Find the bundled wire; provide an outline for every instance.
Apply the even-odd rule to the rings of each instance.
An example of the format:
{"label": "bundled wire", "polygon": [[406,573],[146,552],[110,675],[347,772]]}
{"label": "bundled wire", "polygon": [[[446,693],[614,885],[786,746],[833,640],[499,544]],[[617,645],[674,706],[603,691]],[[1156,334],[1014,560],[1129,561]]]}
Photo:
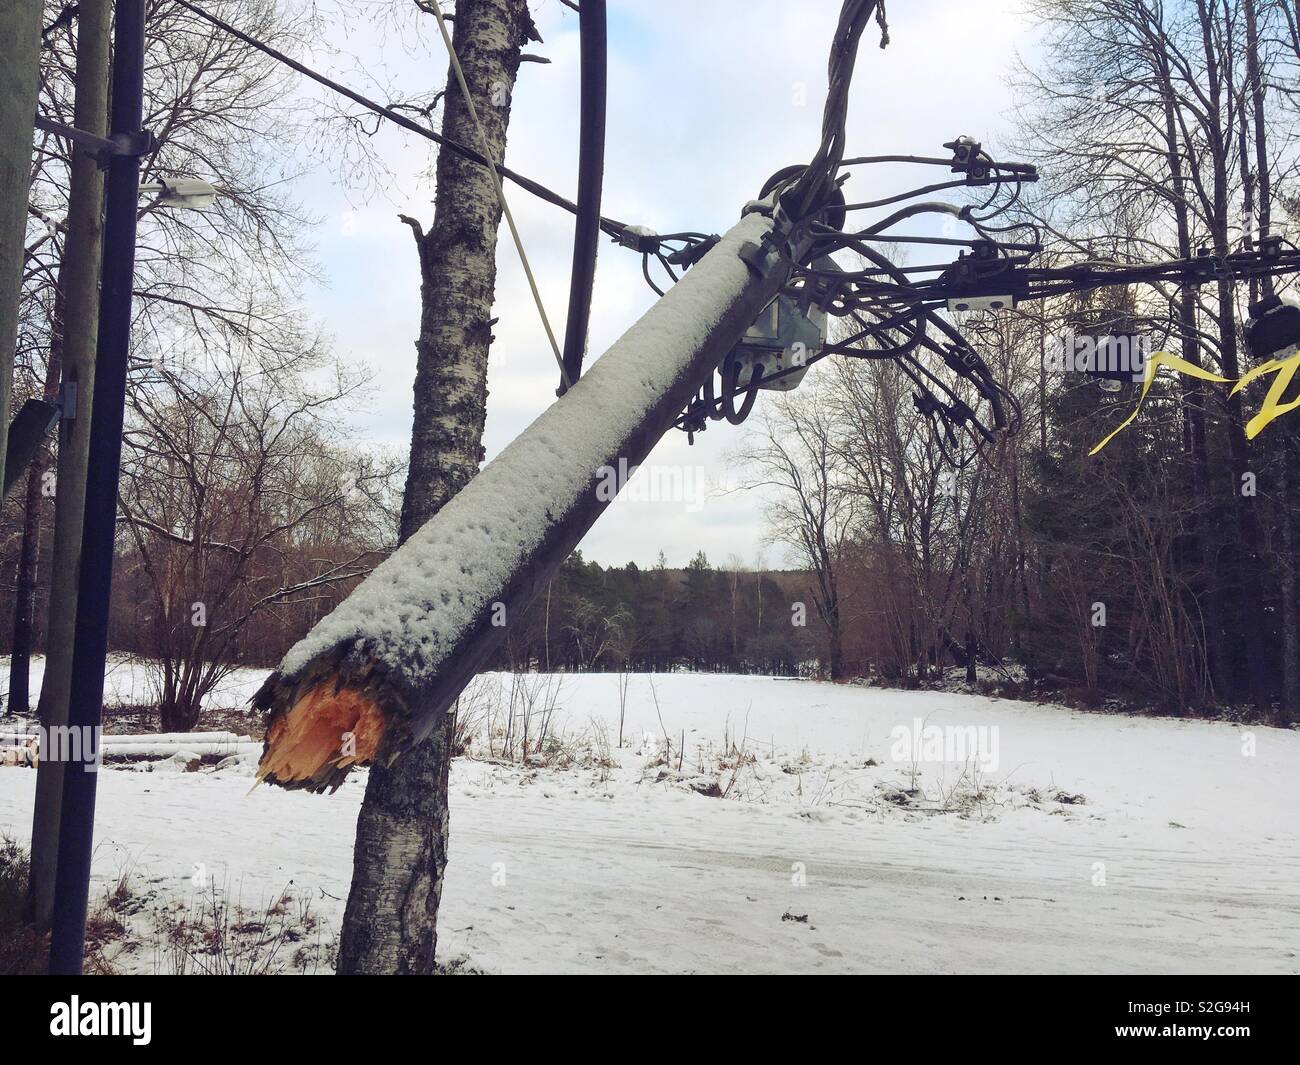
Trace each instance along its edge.
{"label": "bundled wire", "polygon": [[881,48],[888,44],[887,27],[884,20],[884,4],[878,0],[845,0],[831,49],[828,67],[828,92],[823,114],[822,139],[816,154],[796,182],[781,198],[783,208],[792,219],[803,219],[823,205],[835,189],[845,147],[848,101],[860,37],[874,14],[879,19],[882,30]]}
{"label": "bundled wire", "polygon": [[[904,203],[885,217],[858,229],[814,222],[823,252],[853,251],[866,265],[858,271],[811,265],[797,272],[793,285],[818,286],[825,293],[819,305],[826,313],[851,319],[858,330],[826,350],[853,357],[893,360],[914,385],[913,404],[930,425],[947,462],[960,467],[982,453],[1002,435],[1017,432],[1021,418],[1018,400],[993,377],[986,363],[950,322],[938,313],[946,298],[925,291],[914,275],[929,274],[951,279],[953,262],[901,267],[872,245],[877,242],[966,247],[973,253],[966,270],[978,261],[993,274],[1028,261],[1040,249],[1036,228],[1013,223],[1000,231],[1027,234],[1033,239],[1021,242],[1000,240],[989,222],[1015,205],[1024,182],[1037,179],[1033,166],[1016,163],[998,163],[969,138],[958,138],[944,146],[954,151],[949,158],[898,156],[861,157],[843,162],[844,166],[899,162],[947,166],[961,178],[928,184],[887,197],[844,206],[845,215]],[[965,224],[974,234],[969,238],[899,234],[893,228],[908,219],[943,214]],[[936,200],[907,201],[962,186],[992,188],[982,202],[962,205]],[[977,401],[972,405],[926,364],[931,359],[940,362],[954,377],[972,387]],[[971,441],[972,451],[962,453],[961,440]]]}
{"label": "bundled wire", "polygon": [[[822,198],[808,207],[804,218],[814,239],[806,261],[797,263],[783,294],[800,307],[813,307],[850,323],[854,330],[796,366],[767,377],[741,375],[736,353],[723,362],[720,387],[711,379],[682,415],[679,426],[693,435],[710,420],[736,421],[751,410],[758,387],[768,387],[828,355],[893,361],[914,386],[913,403],[928,424],[946,461],[959,468],[982,456],[1003,436],[1018,431],[1021,420],[1020,404],[953,324],[942,315],[956,269],[993,276],[1025,264],[1041,249],[1038,228],[1030,223],[990,224],[1017,202],[1023,184],[1038,177],[1031,165],[995,161],[970,138],[958,138],[946,145],[954,153],[946,158],[896,155],[843,159],[837,140],[841,117],[838,105],[827,105],[827,136],[818,160],[806,167],[788,167],[774,174],[760,191],[760,199],[773,193],[791,211],[806,209],[798,191],[801,183]],[[847,167],[896,162],[947,167],[960,176],[869,201],[847,204],[841,190]],[[958,260],[900,267],[875,245],[901,243],[968,248]],[[906,221],[936,215],[952,218],[969,228],[970,237],[899,234],[894,228]],[[920,197],[955,188],[990,189],[968,204],[959,204]],[[846,224],[857,213],[894,206],[886,216],[858,228]],[[864,15],[863,5],[846,4],[841,30]],[[861,260],[858,269],[847,269],[831,257],[846,250]],[[816,185],[818,167],[824,165],[823,183]]]}
{"label": "bundled wire", "polygon": [[[848,102],[859,42],[873,15],[881,28],[881,48],[889,44],[884,0],[844,0],[828,61],[828,92],[823,112],[822,139],[812,161],[805,166],[787,167],[770,177],[758,194],[760,200],[773,196],[788,220],[799,223],[824,213],[833,233],[844,220],[844,198],[839,186],[839,173],[845,150]],[[720,366],[720,388],[711,376],[676,424],[692,439],[708,420],[726,420],[732,424],[741,424],[753,408],[759,390],[803,370],[820,356],[810,357],[800,364],[764,377],[762,362],[752,362],[743,381],[741,361],[732,352]],[[643,258],[643,275],[655,291],[662,293],[651,277],[648,255]],[[659,256],[662,267],[673,277],[671,257]],[[814,241],[810,256],[823,254],[822,241]],[[696,255],[705,248],[691,250]]]}

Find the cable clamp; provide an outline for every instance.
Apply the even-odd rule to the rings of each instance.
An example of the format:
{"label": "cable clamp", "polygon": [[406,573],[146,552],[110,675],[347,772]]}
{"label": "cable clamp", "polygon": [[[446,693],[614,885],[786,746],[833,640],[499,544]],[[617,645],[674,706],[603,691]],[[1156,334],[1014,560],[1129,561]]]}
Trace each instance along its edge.
{"label": "cable clamp", "polygon": [[708,237],[681,249],[666,256],[666,261],[671,264],[686,267],[692,266],[706,255],[721,239],[719,235],[713,234]]}
{"label": "cable clamp", "polygon": [[980,359],[978,354],[972,347],[951,343],[946,345],[943,360],[953,371],[963,376],[967,376],[975,370],[980,364]]}
{"label": "cable clamp", "polygon": [[659,234],[645,226],[625,226],[615,240],[619,245],[644,254],[652,254],[659,250],[662,242]]}

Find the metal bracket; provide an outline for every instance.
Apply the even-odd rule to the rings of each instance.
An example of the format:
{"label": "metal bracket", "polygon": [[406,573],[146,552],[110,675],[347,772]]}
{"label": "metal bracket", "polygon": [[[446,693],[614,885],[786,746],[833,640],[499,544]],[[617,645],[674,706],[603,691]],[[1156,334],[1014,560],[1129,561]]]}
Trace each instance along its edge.
{"label": "metal bracket", "polygon": [[141,157],[151,153],[156,147],[156,138],[150,130],[142,130],[131,133],[120,133],[104,137],[37,115],[34,121],[35,127],[45,132],[64,137],[86,150],[103,166],[113,157]]}
{"label": "metal bracket", "polygon": [[739,258],[759,277],[765,276],[771,268],[774,255],[778,253],[771,246],[771,236],[767,234],[759,244],[749,241],[743,243],[737,253]]}
{"label": "metal bracket", "polygon": [[62,420],[69,422],[75,420],[77,413],[78,382],[74,380],[63,381],[60,387],[58,402]]}
{"label": "metal bracket", "polygon": [[8,427],[8,444],[3,471],[3,494],[7,495],[23,474],[27,471],[43,440],[59,419],[59,411],[56,405],[47,401],[33,398],[26,401]]}

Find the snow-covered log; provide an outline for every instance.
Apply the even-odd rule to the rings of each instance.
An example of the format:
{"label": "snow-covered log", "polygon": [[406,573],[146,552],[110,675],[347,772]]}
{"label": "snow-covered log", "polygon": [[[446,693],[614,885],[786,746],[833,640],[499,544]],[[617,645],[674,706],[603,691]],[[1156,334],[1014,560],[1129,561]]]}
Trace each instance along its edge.
{"label": "snow-covered log", "polygon": [[105,743],[100,751],[103,761],[124,760],[133,760],[149,758],[168,758],[180,752],[192,754],[200,758],[219,758],[236,754],[247,755],[260,749],[261,745],[250,740],[246,742],[208,741],[189,744],[150,743],[146,737],[140,737],[141,742]]}
{"label": "snow-covered log", "polygon": [[[150,743],[154,745],[191,746],[196,743],[232,745],[251,742],[251,736],[238,734],[228,731],[209,731],[184,733],[123,733],[103,734],[100,738],[100,744],[105,747],[120,744]],[[39,733],[0,732],[0,745],[21,745],[39,740]]]}
{"label": "snow-covered log", "polygon": [[286,786],[320,790],[339,787],[351,766],[379,759],[389,763],[428,733],[612,499],[608,471],[640,465],[709,375],[789,277],[790,247],[781,248],[776,223],[761,210],[748,213],[572,387],[295,646],[253,699],[270,716],[258,777]]}
{"label": "snow-covered log", "polygon": [[[99,752],[103,761],[166,758],[183,751],[201,758],[217,758],[237,754],[246,755],[261,748],[250,736],[224,731],[152,734],[123,734],[101,735],[99,743]],[[36,734],[0,733],[0,765],[36,765],[40,757],[40,736]]]}
{"label": "snow-covered log", "polygon": [[141,734],[108,734],[101,737],[101,744],[106,747],[123,744],[134,744],[145,743],[156,746],[181,746],[192,748],[196,744],[211,746],[224,744],[230,746],[252,742],[251,736],[238,734],[228,731],[210,731],[206,732]]}

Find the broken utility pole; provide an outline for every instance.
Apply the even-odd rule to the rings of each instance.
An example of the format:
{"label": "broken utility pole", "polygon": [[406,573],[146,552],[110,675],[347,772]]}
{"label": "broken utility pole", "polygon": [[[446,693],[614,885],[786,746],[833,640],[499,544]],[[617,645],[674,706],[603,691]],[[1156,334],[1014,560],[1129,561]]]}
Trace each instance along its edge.
{"label": "broken utility pole", "polygon": [[[450,185],[441,152],[432,250],[418,227],[424,297],[411,466],[403,508],[402,545],[337,610],[296,645],[253,700],[270,714],[259,779],[317,791],[339,786],[352,765],[372,764],[357,830],[353,877],[340,944],[338,972],[435,972],[436,917],[446,856],[447,784],[455,699],[613,498],[607,473],[639,466],[812,249],[811,229],[836,229],[813,218],[835,196],[853,54],[876,0],[847,0],[832,56],[822,147],[789,192],[793,216],[777,205],[780,190],[750,208],[726,237],[699,240],[689,273],[575,385],[477,476],[481,425],[494,267],[489,247],[467,271],[465,250],[487,226],[494,235],[505,201],[489,169],[497,202],[472,211],[488,184],[468,171]],[[457,7],[451,71],[463,93],[448,95],[443,130],[458,157],[493,168],[504,151],[505,109],[479,133],[484,155],[469,154],[465,111],[473,121],[473,98],[510,89],[520,61],[518,27],[532,25],[524,0],[461,0]],[[585,211],[542,189],[539,194],[580,214],[576,248],[590,250],[594,189],[588,182]],[[453,374],[468,355],[465,346],[442,347],[459,329],[485,376]],[[621,241],[647,235],[603,218],[598,226]],[[432,386],[449,368],[460,390],[440,395]],[[584,80],[599,76],[602,63],[584,63]],[[471,301],[455,299],[466,282],[474,287]],[[600,30],[600,19],[583,19],[583,32]],[[446,31],[436,0],[427,8]],[[441,235],[445,195],[450,216]],[[464,197],[471,211],[452,209]]]}
{"label": "broken utility pole", "polygon": [[520,615],[612,500],[601,471],[639,465],[767,303],[776,295],[808,248],[800,226],[792,234],[763,207],[746,215],[576,383],[293,649],[255,697],[256,705],[271,712],[259,777],[287,787],[320,790],[337,787],[354,764],[390,764],[432,730],[501,640],[511,619]]}

